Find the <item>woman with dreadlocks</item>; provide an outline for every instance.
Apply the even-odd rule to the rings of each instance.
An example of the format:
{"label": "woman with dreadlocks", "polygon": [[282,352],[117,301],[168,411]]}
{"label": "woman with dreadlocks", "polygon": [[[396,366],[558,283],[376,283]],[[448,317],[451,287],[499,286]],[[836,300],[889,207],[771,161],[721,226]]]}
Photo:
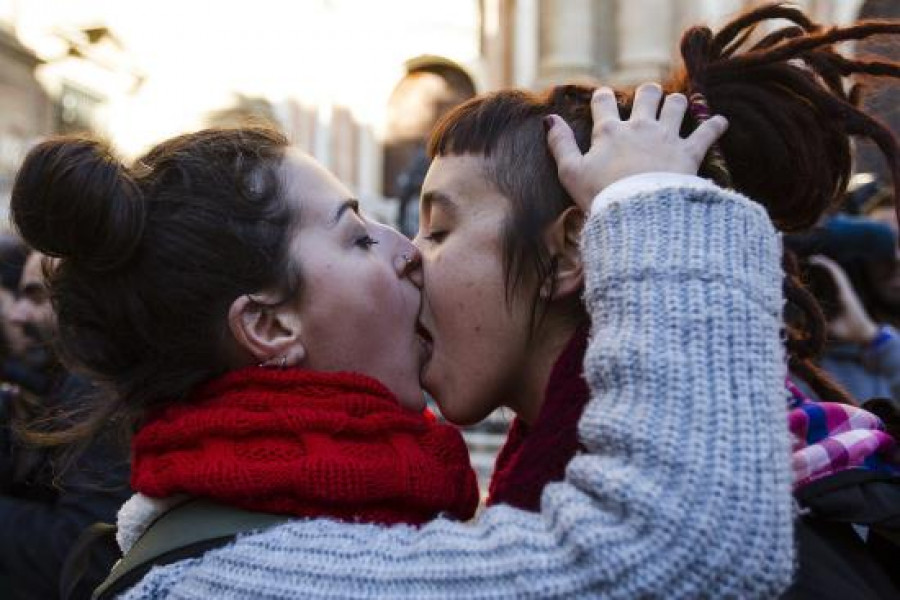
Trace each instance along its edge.
{"label": "woman with dreadlocks", "polygon": [[[473,99],[448,114],[433,133],[429,149],[434,162],[424,184],[419,238],[426,276],[424,321],[435,339],[435,353],[424,381],[441,398],[443,411],[460,422],[475,421],[503,406],[517,415],[496,465],[488,501],[538,512],[546,484],[564,479],[566,465],[580,448],[577,424],[590,393],[591,371],[582,371],[591,321],[594,338],[617,333],[600,328],[588,309],[600,283],[582,262],[576,245],[565,243],[583,234],[586,255],[595,247],[627,263],[636,252],[648,273],[668,271],[672,281],[684,276],[670,258],[656,253],[660,234],[646,233],[625,244],[614,237],[602,243],[591,236],[591,223],[600,208],[593,197],[608,181],[596,184],[590,175],[597,166],[605,134],[619,126],[613,118],[598,124],[590,108],[597,103],[617,108],[619,116],[650,122],[662,103],[686,100],[688,116],[680,126],[684,136],[714,113],[727,117],[730,128],[701,164],[700,175],[759,202],[779,230],[793,233],[810,227],[841,200],[851,173],[851,136],[873,139],[886,156],[900,190],[897,147],[891,132],[859,108],[862,87],[845,87],[848,75],[900,77],[900,64],[848,58],[838,52],[835,43],[900,32],[897,22],[862,22],[843,28],[823,28],[791,5],[769,4],[740,16],[715,33],[705,27],[692,27],[682,37],[683,68],[664,86],[631,94],[566,85],[541,95],[509,90]],[[845,597],[896,593],[879,561],[887,557],[890,517],[897,523],[897,445],[878,418],[859,409],[853,399],[813,364],[825,340],[826,326],[819,307],[798,278],[793,256],[784,258],[785,327],[790,375],[807,383],[828,403],[811,403],[789,379],[785,383],[794,438],[795,498],[811,513],[800,522],[801,568],[793,594]],[[861,493],[882,498],[882,513],[872,513],[873,504],[854,506],[854,519],[863,524],[879,521],[862,542],[848,524],[833,523],[834,503]],[[610,186],[604,196],[711,185],[702,180],[647,176]],[[735,257],[720,248],[722,230],[716,225],[699,253],[711,278],[735,268]],[[501,327],[474,329],[474,310],[456,315],[450,305],[505,306]],[[667,307],[673,311],[686,300],[669,289]],[[647,333],[648,352],[662,352],[657,336]],[[680,450],[678,443],[667,444],[662,430],[647,439]],[[605,167],[611,170],[621,157],[604,152]],[[542,120],[548,131],[553,157],[544,150]],[[750,341],[732,332],[728,344],[736,347]],[[477,299],[491,289],[498,289],[491,303]],[[625,203],[605,202],[609,210],[625,211]],[[488,258],[498,266],[492,273],[481,269]],[[816,573],[826,565],[843,565],[845,569]],[[631,405],[623,419],[643,414]],[[723,402],[719,411],[738,410],[732,402]],[[580,214],[592,213],[583,232]],[[706,312],[695,306],[699,328]],[[753,37],[762,24],[770,34]],[[585,156],[593,138],[600,145]],[[619,294],[633,293],[619,285]]]}

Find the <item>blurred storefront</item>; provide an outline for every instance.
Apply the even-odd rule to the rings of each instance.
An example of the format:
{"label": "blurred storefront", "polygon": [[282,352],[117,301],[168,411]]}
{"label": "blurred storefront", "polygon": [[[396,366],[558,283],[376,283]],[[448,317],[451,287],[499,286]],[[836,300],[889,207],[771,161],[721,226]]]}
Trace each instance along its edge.
{"label": "blurred storefront", "polygon": [[9,30],[0,26],[0,210],[4,219],[15,172],[27,150],[34,141],[52,130],[52,109],[50,100],[35,78],[35,69],[41,62],[33,52],[21,44]]}
{"label": "blurred storefront", "polygon": [[104,25],[80,26],[63,19],[46,29],[40,38],[22,38],[20,25],[27,5],[34,3],[0,0],[0,218],[5,224],[9,197],[15,173],[27,150],[38,140],[48,135],[82,132],[108,136],[107,115],[111,105],[134,92],[140,83],[140,76],[132,64],[122,43]]}
{"label": "blurred storefront", "polygon": [[[42,134],[86,129],[108,137],[126,157],[134,157],[159,139],[209,124],[253,117],[277,123],[299,147],[309,151],[352,187],[375,217],[398,224],[402,213],[405,231],[414,227],[416,187],[426,164],[422,143],[436,120],[452,106],[478,93],[511,86],[539,89],[565,81],[631,84],[665,75],[675,56],[679,31],[692,22],[718,23],[755,0],[395,0],[376,3],[359,0],[310,0],[288,3],[275,0],[225,1],[214,4],[164,0],[149,4],[128,0],[0,0],[0,172],[0,193],[7,194],[8,181],[25,148]],[[824,22],[846,22],[858,16],[863,0],[808,0],[799,2]]]}

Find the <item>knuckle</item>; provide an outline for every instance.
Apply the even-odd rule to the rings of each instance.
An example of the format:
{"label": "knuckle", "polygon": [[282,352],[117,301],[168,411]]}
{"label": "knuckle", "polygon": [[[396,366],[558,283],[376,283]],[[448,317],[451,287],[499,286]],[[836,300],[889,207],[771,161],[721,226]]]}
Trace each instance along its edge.
{"label": "knuckle", "polygon": [[610,135],[616,132],[618,128],[616,122],[611,120],[605,120],[598,123],[596,127],[596,131],[601,134],[606,135]]}
{"label": "knuckle", "polygon": [[656,121],[648,118],[644,116],[639,115],[631,118],[629,122],[633,128],[642,131],[646,131],[653,128],[656,125]]}

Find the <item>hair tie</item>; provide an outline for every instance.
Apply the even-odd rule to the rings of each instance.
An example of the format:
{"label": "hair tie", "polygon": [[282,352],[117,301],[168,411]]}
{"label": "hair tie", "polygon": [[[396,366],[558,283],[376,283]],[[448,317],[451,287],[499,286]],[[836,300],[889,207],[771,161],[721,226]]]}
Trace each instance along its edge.
{"label": "hair tie", "polygon": [[[724,187],[733,187],[733,181],[718,142],[714,142],[709,149],[707,155],[707,165],[714,181]],[[706,121],[711,117],[711,112],[707,101],[704,95],[699,92],[694,92],[689,97],[689,112],[699,125]]]}

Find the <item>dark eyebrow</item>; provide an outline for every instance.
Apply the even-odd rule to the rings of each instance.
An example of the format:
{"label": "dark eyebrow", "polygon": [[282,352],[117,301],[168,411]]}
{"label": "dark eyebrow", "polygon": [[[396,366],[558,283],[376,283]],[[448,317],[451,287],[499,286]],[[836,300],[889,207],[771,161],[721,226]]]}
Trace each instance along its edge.
{"label": "dark eyebrow", "polygon": [[428,191],[422,195],[423,212],[425,212],[431,208],[435,204],[441,205],[444,209],[453,214],[455,214],[458,210],[458,206],[449,196],[442,192],[438,191]]}
{"label": "dark eyebrow", "polygon": [[347,210],[351,210],[357,214],[359,211],[359,202],[355,199],[347,199],[338,207],[329,222],[329,228],[335,227]]}

